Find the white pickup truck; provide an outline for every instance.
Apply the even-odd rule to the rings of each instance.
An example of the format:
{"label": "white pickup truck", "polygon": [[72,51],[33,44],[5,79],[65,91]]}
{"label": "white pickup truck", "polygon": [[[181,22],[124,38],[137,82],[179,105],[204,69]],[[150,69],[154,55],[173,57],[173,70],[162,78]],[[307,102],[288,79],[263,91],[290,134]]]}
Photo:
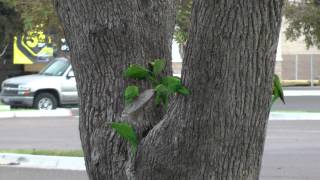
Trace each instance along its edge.
{"label": "white pickup truck", "polygon": [[75,78],[70,62],[64,58],[57,58],[52,61],[37,74],[32,75],[20,76],[12,78],[7,79],[3,82],[1,86],[1,90],[0,99],[2,103],[9,105],[13,108],[16,107],[32,107],[43,110],[49,110],[57,108],[59,106],[70,104],[78,104],[78,97]]}

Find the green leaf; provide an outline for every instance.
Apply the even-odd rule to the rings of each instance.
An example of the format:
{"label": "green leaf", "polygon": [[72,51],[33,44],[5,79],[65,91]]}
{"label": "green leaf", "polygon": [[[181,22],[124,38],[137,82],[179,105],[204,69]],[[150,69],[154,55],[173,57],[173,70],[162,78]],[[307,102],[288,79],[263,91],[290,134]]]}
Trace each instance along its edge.
{"label": "green leaf", "polygon": [[178,93],[179,93],[186,96],[191,94],[190,93],[190,92],[186,87],[182,86],[179,90],[178,88]]}
{"label": "green leaf", "polygon": [[124,73],[125,77],[128,77],[143,80],[141,79],[146,79],[149,75],[149,71],[143,67],[139,65],[130,65],[130,66]]}
{"label": "green leaf", "polygon": [[135,154],[136,150],[137,150],[138,142],[137,136],[135,131],[133,127],[129,124],[128,123],[124,123],[112,122],[111,126],[120,136],[122,138],[127,141],[131,146],[133,154]]}
{"label": "green leaf", "polygon": [[170,95],[166,96],[163,96],[162,99],[165,110],[168,108],[169,96]]}
{"label": "green leaf", "polygon": [[136,86],[128,86],[125,91],[125,103],[127,104],[132,103],[132,102],[134,99],[135,98],[138,96],[139,96],[139,88]]}
{"label": "green leaf", "polygon": [[285,103],[284,96],[282,87],[279,76],[275,74],[273,77],[273,93],[275,100],[279,97],[285,105]]}
{"label": "green leaf", "polygon": [[160,96],[164,96],[170,94],[170,90],[165,86],[162,84],[158,84],[160,85],[156,86],[155,90],[157,94],[162,95]]}
{"label": "green leaf", "polygon": [[157,93],[155,97],[155,99],[156,105],[162,104],[161,103],[162,100],[160,94]]}
{"label": "green leaf", "polygon": [[161,84],[155,87],[157,88],[155,88],[156,94],[156,104],[158,105],[162,102],[165,107],[167,107],[168,103],[169,96],[171,92],[167,87],[162,84]]}
{"label": "green leaf", "polygon": [[153,63],[149,63],[152,65],[153,69],[153,71],[154,75],[158,75],[164,70],[166,65],[166,61],[162,59],[156,59]]}
{"label": "green leaf", "polygon": [[151,82],[153,87],[157,86],[159,83],[156,77],[152,74],[149,76],[148,75],[148,80]]}
{"label": "green leaf", "polygon": [[161,83],[165,86],[172,92],[178,92],[179,89],[182,88],[181,80],[179,78],[170,76],[166,76],[168,77],[165,77],[161,79]]}

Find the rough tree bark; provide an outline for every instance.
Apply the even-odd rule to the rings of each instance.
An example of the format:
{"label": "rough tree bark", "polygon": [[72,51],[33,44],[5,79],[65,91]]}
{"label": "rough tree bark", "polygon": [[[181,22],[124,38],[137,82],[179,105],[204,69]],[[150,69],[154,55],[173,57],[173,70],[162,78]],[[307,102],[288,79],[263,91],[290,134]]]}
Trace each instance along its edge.
{"label": "rough tree bark", "polygon": [[[156,58],[162,58],[168,61],[165,74],[172,74],[171,63],[171,48],[175,17],[175,5],[173,0],[97,0],[93,1],[81,0],[54,0],[55,7],[62,22],[67,40],[71,50],[71,62],[75,72],[77,82],[78,92],[80,96],[80,134],[88,175],[91,180],[123,180],[127,179],[128,159],[126,142],[119,139],[117,135],[111,128],[106,126],[108,122],[117,121],[121,120],[121,114],[124,108],[124,99],[123,94],[125,87],[128,83],[122,75],[124,70],[131,64],[136,64],[147,65],[148,62]],[[153,113],[145,114],[145,120],[150,120],[144,130],[150,128],[162,118],[163,113],[161,109],[154,109]],[[149,86],[144,83],[144,87]]]}
{"label": "rough tree bark", "polygon": [[[172,38],[173,1],[148,0],[112,1],[92,1],[90,5],[83,0],[73,1],[56,0],[56,6],[66,29],[67,38],[71,46],[72,61],[76,74],[81,102],[80,129],[88,173],[91,180],[121,179],[150,180],[258,180],[259,175],[272,91],[272,79],[281,20],[283,2],[278,0],[243,1],[235,0],[195,0],[193,5],[192,24],[183,64],[182,81],[191,91],[191,96],[176,96],[164,118],[141,140],[135,158],[132,162],[133,172],[129,178],[125,172],[129,160],[125,143],[117,138],[112,131],[104,126],[104,122],[118,120],[123,109],[122,95],[124,84],[120,71],[127,67],[129,63],[146,63],[148,57],[160,56],[154,48],[162,46],[161,56],[168,58],[168,40]],[[151,17],[161,29],[157,31],[149,31],[148,20],[138,19],[144,17],[150,18],[150,13],[159,14]],[[148,39],[159,34],[164,40]],[[136,12],[143,12],[144,16]],[[149,45],[156,42],[160,44]]]}
{"label": "rough tree bark", "polygon": [[234,0],[196,0],[193,5],[192,20],[192,25],[183,65],[182,75],[184,84],[191,89],[190,97],[177,96],[167,115],[148,135],[140,145],[135,165],[137,179],[142,180],[148,179],[159,180],[195,180],[258,180],[259,176],[272,90],[272,79],[277,48],[283,2],[276,0],[244,1]]}

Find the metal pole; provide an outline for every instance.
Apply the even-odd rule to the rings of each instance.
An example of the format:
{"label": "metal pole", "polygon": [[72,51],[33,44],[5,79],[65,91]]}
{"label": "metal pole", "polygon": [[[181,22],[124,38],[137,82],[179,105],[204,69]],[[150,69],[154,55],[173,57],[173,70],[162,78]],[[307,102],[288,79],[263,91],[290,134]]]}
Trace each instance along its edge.
{"label": "metal pole", "polygon": [[296,54],[295,65],[295,79],[298,80],[298,54]]}
{"label": "metal pole", "polygon": [[310,65],[310,72],[311,86],[312,88],[314,86],[313,79],[313,54],[311,54]]}

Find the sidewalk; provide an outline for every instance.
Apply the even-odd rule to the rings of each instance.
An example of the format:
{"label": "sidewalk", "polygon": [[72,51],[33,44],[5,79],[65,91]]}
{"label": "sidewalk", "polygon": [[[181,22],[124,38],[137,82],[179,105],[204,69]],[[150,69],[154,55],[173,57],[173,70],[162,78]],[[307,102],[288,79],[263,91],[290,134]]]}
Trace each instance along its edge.
{"label": "sidewalk", "polygon": [[287,96],[320,96],[320,91],[319,89],[313,90],[295,90],[291,89],[293,90],[284,90],[284,94],[285,98]]}
{"label": "sidewalk", "polygon": [[77,170],[84,171],[85,169],[85,165],[84,158],[82,157],[73,157],[55,156],[33,155],[22,154],[4,153],[0,153],[0,166],[20,167],[27,168],[34,168],[47,169],[68,170]]}
{"label": "sidewalk", "polygon": [[78,108],[59,108],[57,109],[48,111],[46,110],[24,110],[18,111],[20,110],[14,111],[10,111],[10,109],[0,112],[0,119],[3,118],[14,118],[33,117],[65,117],[78,116]]}
{"label": "sidewalk", "polygon": [[269,120],[303,120],[320,120],[320,113],[312,112],[279,112],[275,111],[277,112],[271,112],[269,116]]}
{"label": "sidewalk", "polygon": [[[0,112],[0,119],[3,118],[9,118],[40,117],[67,117],[78,116],[79,114],[79,109],[75,108],[71,109],[59,109],[48,111],[43,110],[41,111],[36,110],[24,111],[10,111]],[[272,111],[269,116],[269,120],[320,120],[320,113],[314,112],[290,112]]]}

